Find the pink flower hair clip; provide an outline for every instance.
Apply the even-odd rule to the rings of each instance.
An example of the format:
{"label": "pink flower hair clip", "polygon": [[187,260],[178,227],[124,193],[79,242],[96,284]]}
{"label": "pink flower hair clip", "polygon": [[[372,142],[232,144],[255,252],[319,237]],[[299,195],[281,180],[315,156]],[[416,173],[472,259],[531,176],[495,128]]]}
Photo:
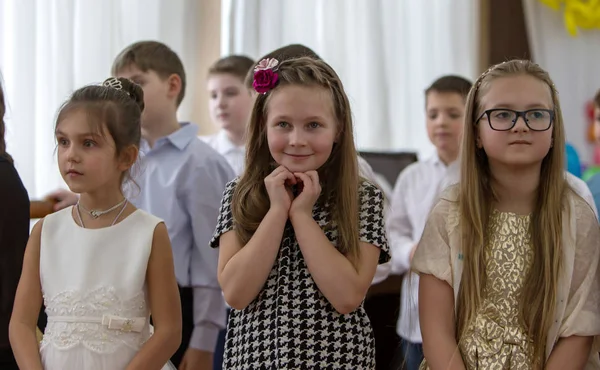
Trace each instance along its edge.
{"label": "pink flower hair clip", "polygon": [[254,74],[253,87],[255,91],[261,94],[265,94],[276,86],[279,80],[277,72],[276,73],[279,62],[277,59],[271,58],[261,60],[254,69]]}

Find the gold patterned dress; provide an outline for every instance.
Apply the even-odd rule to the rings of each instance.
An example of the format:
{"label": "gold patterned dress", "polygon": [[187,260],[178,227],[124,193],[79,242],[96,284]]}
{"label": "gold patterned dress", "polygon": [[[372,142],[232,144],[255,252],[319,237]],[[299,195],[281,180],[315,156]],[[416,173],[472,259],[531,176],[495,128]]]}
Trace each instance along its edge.
{"label": "gold patterned dress", "polygon": [[[528,234],[529,218],[508,213],[495,212],[486,231],[490,237],[487,253],[488,288],[484,302],[478,311],[478,320],[474,318],[468,339],[463,336],[459,352],[468,368],[492,369],[505,368],[515,369],[532,368],[528,361],[521,361],[530,351],[523,331],[518,324],[518,298],[522,298],[523,277],[530,271],[534,256],[530,246],[531,240]],[[600,236],[600,229],[597,218],[589,204],[575,193],[568,191],[566,195],[562,218],[563,237],[556,242],[561,254],[561,270],[555,292],[554,321],[545,340],[545,360],[547,361],[560,339],[572,336],[595,336],[594,346],[584,369],[589,370],[600,370],[600,310]],[[459,193],[459,185],[453,185],[444,192],[430,214],[411,264],[414,271],[421,275],[430,275],[450,285],[455,295],[459,294],[464,270]]]}
{"label": "gold patterned dress", "polygon": [[[519,299],[525,277],[531,266],[533,259],[533,251],[531,247],[529,229],[530,217],[493,210],[488,228],[489,241],[485,251],[487,282],[484,290],[483,301],[479,308],[476,316],[462,336],[459,347],[466,369],[483,369],[490,370],[505,369],[518,370],[531,369],[529,355],[532,347],[524,329],[519,323]],[[425,360],[420,369],[427,369]]]}
{"label": "gold patterned dress", "polygon": [[488,233],[490,237],[485,253],[487,280],[482,303],[478,310],[477,316],[464,333],[459,347],[467,369],[485,369],[489,370],[504,369],[531,369],[530,358],[531,345],[526,333],[519,323],[519,300],[525,277],[529,271],[533,258],[533,251],[531,247],[529,229],[530,217],[495,211],[491,215]]}

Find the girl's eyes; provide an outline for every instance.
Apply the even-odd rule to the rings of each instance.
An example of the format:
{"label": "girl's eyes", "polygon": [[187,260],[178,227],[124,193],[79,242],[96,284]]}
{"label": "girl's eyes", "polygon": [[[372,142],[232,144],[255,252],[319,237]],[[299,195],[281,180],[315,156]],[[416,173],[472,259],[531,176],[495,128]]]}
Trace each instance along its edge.
{"label": "girl's eyes", "polygon": [[[98,144],[94,141],[89,139],[85,140],[84,139],[83,146],[86,147],[90,148],[95,146]],[[69,145],[69,141],[66,139],[62,138],[58,138],[57,141],[58,145],[61,146],[65,146]]]}
{"label": "girl's eyes", "polygon": [[[317,122],[311,122],[308,124],[308,128],[313,129],[315,129],[321,127],[321,124]],[[283,121],[278,123],[277,122],[277,126],[283,128],[289,128],[291,125],[287,122]]]}
{"label": "girl's eyes", "polygon": [[495,113],[495,117],[500,119],[504,119],[511,118],[511,116],[510,112],[504,111],[499,111]]}

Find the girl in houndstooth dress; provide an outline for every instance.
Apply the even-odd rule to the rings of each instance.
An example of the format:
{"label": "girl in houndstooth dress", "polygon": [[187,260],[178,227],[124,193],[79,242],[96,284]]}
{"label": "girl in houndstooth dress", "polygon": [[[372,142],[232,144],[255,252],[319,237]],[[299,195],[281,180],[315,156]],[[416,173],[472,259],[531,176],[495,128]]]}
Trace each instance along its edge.
{"label": "girl in houndstooth dress", "polygon": [[271,59],[261,61],[255,71],[254,86],[258,93],[250,123],[245,174],[228,184],[224,193],[217,227],[210,246],[220,248],[218,275],[227,301],[233,307],[228,325],[223,369],[375,369],[375,346],[371,325],[363,307],[363,301],[378,264],[390,260],[384,228],[382,191],[367,181],[359,178],[349,104],[338,76],[326,63],[308,58],[299,58],[282,62]]}

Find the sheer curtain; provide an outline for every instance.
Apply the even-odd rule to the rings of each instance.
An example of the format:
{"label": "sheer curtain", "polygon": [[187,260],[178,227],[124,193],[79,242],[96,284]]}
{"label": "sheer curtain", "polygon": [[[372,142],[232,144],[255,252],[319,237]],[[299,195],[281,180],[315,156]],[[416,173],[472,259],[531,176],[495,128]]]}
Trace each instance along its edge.
{"label": "sheer curtain", "polygon": [[424,89],[440,75],[453,73],[474,79],[479,73],[479,0],[439,0],[417,1],[377,0],[223,0],[222,13],[222,54],[244,54],[257,58],[281,46],[292,43],[302,43],[312,48],[336,70],[344,83],[353,108],[357,144],[360,149],[381,150],[415,150],[422,155],[429,155],[434,151],[425,131]]}
{"label": "sheer curtain", "polygon": [[[0,5],[0,66],[7,103],[7,130],[8,150],[14,157],[16,166],[32,198],[39,198],[63,184],[56,163],[54,136],[54,120],[59,107],[72,91],[84,85],[103,81],[109,74],[113,59],[119,51],[132,42],[149,39],[165,42],[179,54],[186,68],[188,76],[194,76],[197,56],[195,50],[197,30],[198,2],[194,0],[105,0],[99,1],[77,0],[1,0]],[[183,120],[189,116],[193,104],[194,84],[190,84],[180,111]]]}
{"label": "sheer curtain", "polygon": [[562,13],[554,11],[537,0],[523,0],[527,29],[533,60],[549,72],[558,90],[568,141],[576,147],[583,162],[591,162],[593,149],[592,144],[587,141],[587,135],[589,124],[586,115],[585,106],[588,101],[592,100],[596,92],[600,87],[600,76],[598,65],[600,58],[600,30],[580,30],[576,37],[571,37],[565,28]]}

